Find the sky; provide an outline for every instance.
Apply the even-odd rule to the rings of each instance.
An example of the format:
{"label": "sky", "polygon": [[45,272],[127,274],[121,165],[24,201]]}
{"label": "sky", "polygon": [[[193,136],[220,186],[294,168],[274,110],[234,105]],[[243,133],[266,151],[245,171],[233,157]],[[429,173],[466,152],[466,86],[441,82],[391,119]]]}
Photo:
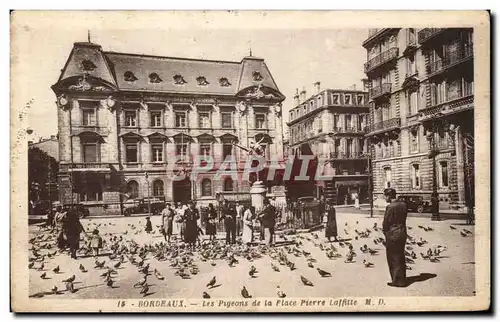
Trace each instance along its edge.
{"label": "sky", "polygon": [[254,28],[248,29],[150,28],[141,29],[108,29],[93,25],[88,28],[63,28],[26,26],[20,29],[16,35],[20,44],[17,56],[12,59],[19,61],[16,78],[22,88],[18,92],[19,103],[34,100],[27,113],[29,125],[34,132],[33,137],[46,137],[57,133],[57,108],[55,102],[56,98],[50,87],[56,82],[75,42],[87,41],[89,29],[92,42],[101,45],[104,51],[110,51],[179,57],[237,61],[248,55],[251,46],[253,56],[264,58],[280,91],[287,97],[284,103],[284,119],[288,120],[288,111],[293,105],[293,98],[296,88],[305,88],[308,97],[314,93],[314,83],[320,80],[322,89],[329,88],[347,89],[355,84],[357,89],[362,89],[363,65],[366,59],[366,52],[361,45],[367,34],[367,29],[265,29]]}

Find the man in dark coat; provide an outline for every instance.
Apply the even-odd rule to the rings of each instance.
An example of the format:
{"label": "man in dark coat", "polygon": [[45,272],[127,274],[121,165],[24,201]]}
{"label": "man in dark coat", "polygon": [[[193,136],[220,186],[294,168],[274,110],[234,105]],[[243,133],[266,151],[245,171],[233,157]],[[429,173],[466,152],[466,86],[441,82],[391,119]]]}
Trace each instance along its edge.
{"label": "man in dark coat", "polygon": [[236,244],[236,208],[226,199],[225,199],[222,206],[221,211],[221,217],[224,221],[224,226],[226,234],[226,244]]}
{"label": "man in dark coat", "polygon": [[266,240],[266,245],[271,246],[273,242],[274,231],[276,220],[276,208],[272,205],[270,203],[269,199],[264,199],[264,209],[260,212],[259,217],[261,220],[261,224],[264,228]]}
{"label": "man in dark coat", "polygon": [[406,203],[396,199],[396,189],[388,188],[384,190],[384,194],[386,201],[390,203],[386,208],[383,223],[383,231],[386,238],[386,255],[392,281],[387,285],[394,287],[403,287],[407,286],[406,281],[406,271],[405,254],[404,254],[407,235],[406,229],[407,207]]}

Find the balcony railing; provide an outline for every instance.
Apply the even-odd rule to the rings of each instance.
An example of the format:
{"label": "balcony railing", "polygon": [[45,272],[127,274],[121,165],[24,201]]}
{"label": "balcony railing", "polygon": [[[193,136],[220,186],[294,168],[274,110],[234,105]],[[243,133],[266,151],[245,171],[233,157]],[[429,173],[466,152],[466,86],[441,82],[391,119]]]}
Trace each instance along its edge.
{"label": "balcony railing", "polygon": [[427,41],[438,34],[445,30],[447,28],[425,28],[418,32],[418,40],[419,44],[421,44]]}
{"label": "balcony railing", "polygon": [[380,86],[375,87],[371,89],[370,90],[370,97],[371,99],[375,99],[381,96],[391,93],[392,85],[391,83],[385,83]]}
{"label": "balcony railing", "polygon": [[473,57],[473,46],[468,44],[456,50],[452,51],[448,53],[447,57],[435,61],[428,65],[427,72],[429,76],[433,76],[437,74],[442,72],[448,68],[452,66],[460,63],[469,59]]}
{"label": "balcony railing", "polygon": [[106,171],[111,169],[111,165],[112,164],[108,163],[87,162],[83,163],[63,164],[60,165],[60,170],[63,171],[100,171],[98,170]]}
{"label": "balcony railing", "polygon": [[394,129],[400,127],[401,122],[400,118],[394,118],[387,120],[377,123],[374,124],[370,132],[381,131]]}
{"label": "balcony railing", "polygon": [[365,73],[368,73],[377,67],[378,67],[398,57],[398,52],[399,52],[397,47],[394,47],[369,60],[368,62],[364,64],[364,69]]}
{"label": "balcony railing", "polygon": [[344,127],[346,128],[338,127],[334,127],[333,130],[333,132],[340,133],[366,133],[368,129],[367,127],[361,127],[355,128],[357,127]]}
{"label": "balcony railing", "polygon": [[449,112],[454,112],[463,110],[467,110],[473,108],[474,102],[474,94],[466,95],[461,97],[445,102],[434,105],[420,110],[423,119],[426,119],[432,117],[437,114],[441,113],[445,114]]}
{"label": "balcony railing", "polygon": [[367,154],[363,152],[348,152],[350,153],[342,152],[331,152],[330,155],[330,159],[362,159],[367,158]]}

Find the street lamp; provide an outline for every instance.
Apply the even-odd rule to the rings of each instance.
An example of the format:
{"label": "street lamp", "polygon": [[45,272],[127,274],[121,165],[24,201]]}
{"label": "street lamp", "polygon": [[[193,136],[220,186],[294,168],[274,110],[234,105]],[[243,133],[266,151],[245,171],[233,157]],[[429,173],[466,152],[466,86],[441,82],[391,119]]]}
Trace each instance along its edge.
{"label": "street lamp", "polygon": [[148,205],[148,214],[150,217],[151,213],[151,208],[150,193],[150,189],[149,176],[148,172],[145,172],[144,175],[146,180],[147,186]]}

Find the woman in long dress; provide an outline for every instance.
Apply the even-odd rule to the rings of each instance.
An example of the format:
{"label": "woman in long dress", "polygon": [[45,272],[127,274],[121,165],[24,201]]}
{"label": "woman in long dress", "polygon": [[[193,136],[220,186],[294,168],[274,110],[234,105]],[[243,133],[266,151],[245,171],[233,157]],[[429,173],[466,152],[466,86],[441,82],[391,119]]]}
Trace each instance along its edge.
{"label": "woman in long dress", "polygon": [[206,226],[206,233],[209,237],[210,242],[211,241],[216,239],[216,225],[217,213],[212,203],[211,202],[208,206],[208,210]]}
{"label": "woman in long dress", "polygon": [[327,219],[327,220],[325,232],[325,236],[330,242],[332,237],[334,238],[334,241],[338,241],[337,236],[338,236],[337,229],[336,215],[336,211],[334,207],[333,203],[330,199],[326,205]]}
{"label": "woman in long dress", "polygon": [[185,210],[184,215],[184,221],[185,225],[184,238],[185,242],[189,244],[194,251],[198,235],[198,224],[197,222],[200,217],[199,212],[194,206],[194,203],[190,202],[189,207]]}
{"label": "woman in long dress", "polygon": [[242,236],[242,240],[244,244],[249,245],[253,242],[253,221],[255,218],[255,207],[251,206],[251,207],[245,209],[243,213],[243,225]]}

